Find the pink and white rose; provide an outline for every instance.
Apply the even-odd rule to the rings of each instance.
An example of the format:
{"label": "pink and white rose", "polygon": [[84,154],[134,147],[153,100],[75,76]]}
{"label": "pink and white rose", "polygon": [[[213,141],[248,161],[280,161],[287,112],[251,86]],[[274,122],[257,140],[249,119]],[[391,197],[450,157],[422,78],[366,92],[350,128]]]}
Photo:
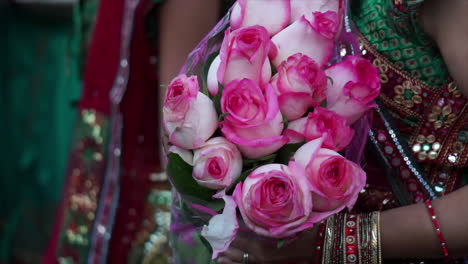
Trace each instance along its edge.
{"label": "pink and white rose", "polygon": [[194,149],[203,145],[214,133],[218,126],[218,117],[212,101],[205,95],[199,91],[199,85],[196,76],[187,77],[183,74],[174,79],[170,84],[167,90],[163,108],[163,122],[165,130],[169,135],[169,141],[176,146],[186,149]]}
{"label": "pink and white rose", "polygon": [[356,164],[346,159],[334,151],[327,149],[321,148],[322,139],[316,139],[302,146],[294,155],[294,161],[306,171],[306,176],[311,187],[314,205],[313,210],[313,214],[316,221],[320,221],[342,210],[346,207],[352,209],[357,199],[360,192],[364,187],[366,182],[366,173]]}
{"label": "pink and white rose", "polygon": [[237,29],[243,27],[258,25],[265,27],[271,36],[272,35],[276,34],[288,25],[291,18],[291,9],[290,0],[238,0],[234,5],[231,14],[231,19],[230,24],[233,29]]}
{"label": "pink and white rose", "polygon": [[346,147],[351,141],[354,135],[354,130],[349,127],[346,123],[346,119],[334,112],[321,107],[316,107],[313,113],[309,113],[308,116],[294,121],[290,122],[284,134],[290,138],[289,143],[297,143],[305,141],[311,141],[320,138],[324,139],[322,147],[336,151],[340,151]]}
{"label": "pink and white rose", "polygon": [[318,12],[314,12],[310,20],[309,20],[303,16],[292,24],[280,32],[272,38],[273,43],[277,46],[278,51],[276,56],[271,57],[273,65],[278,66],[289,57],[297,53],[301,53],[311,58],[322,68],[328,61],[333,51],[335,36],[337,35],[339,23],[336,12],[329,11],[324,13]]}
{"label": "pink and white rose", "polygon": [[264,89],[265,93],[254,81],[247,79],[235,80],[227,84],[224,89],[221,99],[221,106],[222,112],[226,114],[224,120],[221,124],[221,130],[224,136],[230,141],[236,144],[245,157],[253,159],[263,157],[273,153],[287,143],[287,138],[281,135],[284,127],[282,116],[279,110],[277,95],[273,89],[268,83]]}
{"label": "pink and white rose", "polygon": [[317,64],[312,59],[305,55],[298,53],[290,57],[278,67],[278,73],[272,78],[271,83],[278,95],[279,99],[279,104],[282,114],[288,118],[288,120],[294,120],[303,116],[310,107],[319,105],[324,100],[326,96],[325,92],[327,84],[327,77]]}
{"label": "pink and white rose", "polygon": [[310,187],[304,174],[304,170],[298,166],[294,162],[290,162],[289,166],[278,164],[270,164],[260,167],[255,170],[246,178],[244,182],[239,183],[234,190],[233,197],[240,210],[243,219],[245,223],[251,230],[260,235],[279,239],[293,236],[297,233],[313,226],[315,222],[311,215],[313,205],[310,191]]}
{"label": "pink and white rose", "polygon": [[236,146],[224,138],[222,137],[217,137],[209,140],[200,148],[194,151],[193,164],[193,176],[199,185],[212,189],[220,190],[228,187],[241,175],[242,169],[242,158],[240,153]]}
{"label": "pink and white rose", "polygon": [[226,30],[224,39],[220,51],[219,59],[215,59],[208,73],[209,86],[210,94],[216,95],[218,90],[218,83],[225,85],[236,79],[240,80],[245,78],[250,79],[259,84],[267,83],[271,77],[271,67],[268,56],[276,54],[276,48],[270,39],[267,30],[261,26],[251,26],[253,27],[240,28],[234,31]]}
{"label": "pink and white rose", "polygon": [[344,9],[344,0],[313,0],[309,1],[301,0],[291,0],[291,23],[301,18],[299,17],[305,16],[307,19],[311,19],[312,14],[315,12],[323,12],[332,11],[338,14],[340,18],[339,20],[340,22]]}
{"label": "pink and white rose", "polygon": [[377,68],[371,64],[368,60],[354,56],[348,56],[342,61],[330,67],[324,71],[333,81],[329,81],[327,89],[327,108],[346,118],[348,124],[352,124],[361,117],[363,113],[374,106],[371,102],[379,95],[381,86],[379,73]]}

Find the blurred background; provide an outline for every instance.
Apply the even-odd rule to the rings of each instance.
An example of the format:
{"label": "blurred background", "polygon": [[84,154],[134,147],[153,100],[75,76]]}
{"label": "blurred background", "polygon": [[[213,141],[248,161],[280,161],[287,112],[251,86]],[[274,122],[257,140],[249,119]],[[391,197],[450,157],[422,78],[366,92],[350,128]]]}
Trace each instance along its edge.
{"label": "blurred background", "polygon": [[0,0],[0,263],[167,263],[171,256],[167,235],[170,225],[170,209],[171,195],[161,160],[159,111],[160,98],[165,86],[178,72],[188,54],[226,12],[233,1],[224,0]]}

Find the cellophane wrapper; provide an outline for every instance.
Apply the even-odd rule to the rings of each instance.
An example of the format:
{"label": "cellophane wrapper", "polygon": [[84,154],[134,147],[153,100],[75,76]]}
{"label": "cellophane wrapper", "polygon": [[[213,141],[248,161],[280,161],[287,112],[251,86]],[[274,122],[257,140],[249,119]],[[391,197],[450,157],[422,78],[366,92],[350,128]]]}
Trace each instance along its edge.
{"label": "cellophane wrapper", "polygon": [[[173,251],[172,263],[177,264],[200,264],[217,263],[211,259],[212,255],[212,251],[210,245],[201,235],[202,227],[207,224],[215,212],[205,207],[194,205],[193,201],[188,201],[173,187],[173,197],[170,234],[170,243]],[[196,75],[199,77],[200,87],[206,87],[206,76],[213,57],[213,53],[217,53],[220,49],[224,37],[224,33],[229,27],[229,22],[230,12],[228,12],[190,54],[181,70],[180,74],[186,74],[187,76]],[[345,157],[350,160],[358,164],[361,162],[364,146],[367,139],[369,116],[366,114],[352,126],[355,131],[355,135],[352,142],[344,151]],[[340,35],[335,46],[334,54],[330,59],[329,64],[333,64],[338,62],[343,58],[340,54],[345,49],[348,55],[359,51],[353,32],[350,28],[352,25],[345,21]],[[170,180],[174,177],[169,173]]]}

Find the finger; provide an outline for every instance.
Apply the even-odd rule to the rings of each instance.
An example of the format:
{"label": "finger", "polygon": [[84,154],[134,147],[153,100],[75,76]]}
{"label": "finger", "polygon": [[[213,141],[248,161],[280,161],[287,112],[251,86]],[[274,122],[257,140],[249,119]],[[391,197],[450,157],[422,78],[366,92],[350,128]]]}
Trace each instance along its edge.
{"label": "finger", "polygon": [[227,250],[228,251],[223,252],[223,256],[229,257],[228,258],[232,261],[242,263],[244,255],[245,252],[239,249],[232,246]]}
{"label": "finger", "polygon": [[247,254],[247,258],[246,260],[248,264],[265,264],[265,262],[261,262],[254,254],[242,251],[242,250],[232,247],[230,247],[227,251],[223,252],[220,256],[229,258],[233,263],[244,263],[244,254]]}
{"label": "finger", "polygon": [[242,250],[248,251],[247,250],[247,249],[251,248],[254,238],[245,233],[239,232],[237,235],[236,239],[233,241],[231,245]]}
{"label": "finger", "polygon": [[222,256],[218,258],[217,263],[220,264],[239,264],[238,262],[234,262],[227,257],[226,256]]}

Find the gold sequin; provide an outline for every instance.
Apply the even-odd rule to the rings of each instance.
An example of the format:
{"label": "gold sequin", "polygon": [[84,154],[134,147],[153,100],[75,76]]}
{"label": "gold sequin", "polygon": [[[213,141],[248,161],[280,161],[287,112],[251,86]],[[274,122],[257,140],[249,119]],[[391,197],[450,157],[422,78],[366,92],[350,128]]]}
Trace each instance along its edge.
{"label": "gold sequin", "polygon": [[423,89],[419,86],[416,85],[412,87],[413,92],[416,94],[421,94],[422,90]]}
{"label": "gold sequin", "polygon": [[427,153],[425,152],[420,152],[418,155],[418,159],[422,161],[426,160],[427,156]]}
{"label": "gold sequin", "polygon": [[448,88],[449,92],[453,92],[457,90],[458,90],[458,88],[456,84],[454,83],[456,82],[451,82],[448,86]]}
{"label": "gold sequin", "polygon": [[418,135],[417,139],[416,139],[418,143],[424,143],[426,141],[426,137],[423,135]]}
{"label": "gold sequin", "polygon": [[452,112],[452,108],[448,105],[444,107],[443,106],[442,113],[442,114],[447,116]]}
{"label": "gold sequin", "polygon": [[95,123],[96,121],[96,115],[95,111],[89,110],[83,110],[82,113],[82,118],[84,121],[86,123],[91,125]]}
{"label": "gold sequin", "polygon": [[87,214],[87,218],[90,220],[94,220],[95,216],[94,213],[91,212]]}
{"label": "gold sequin", "polygon": [[93,158],[94,156],[94,160],[98,161],[102,161],[103,157],[101,153],[97,152],[95,154],[94,152]]}
{"label": "gold sequin", "polygon": [[417,104],[421,104],[422,102],[423,101],[421,96],[417,95],[412,98],[413,102]]}
{"label": "gold sequin", "polygon": [[435,136],[433,135],[429,135],[428,137],[427,135],[426,141],[429,143],[434,143],[435,141]]}
{"label": "gold sequin", "polygon": [[398,94],[403,94],[403,93],[405,90],[406,89],[402,87],[404,86],[398,85],[394,87],[395,92]]}
{"label": "gold sequin", "polygon": [[383,74],[380,74],[380,77],[381,83],[385,83],[384,84],[389,82],[389,77],[385,74],[381,73]]}
{"label": "gold sequin", "polygon": [[434,151],[430,151],[432,152],[429,152],[429,159],[433,160],[437,158],[438,154],[438,153]]}

